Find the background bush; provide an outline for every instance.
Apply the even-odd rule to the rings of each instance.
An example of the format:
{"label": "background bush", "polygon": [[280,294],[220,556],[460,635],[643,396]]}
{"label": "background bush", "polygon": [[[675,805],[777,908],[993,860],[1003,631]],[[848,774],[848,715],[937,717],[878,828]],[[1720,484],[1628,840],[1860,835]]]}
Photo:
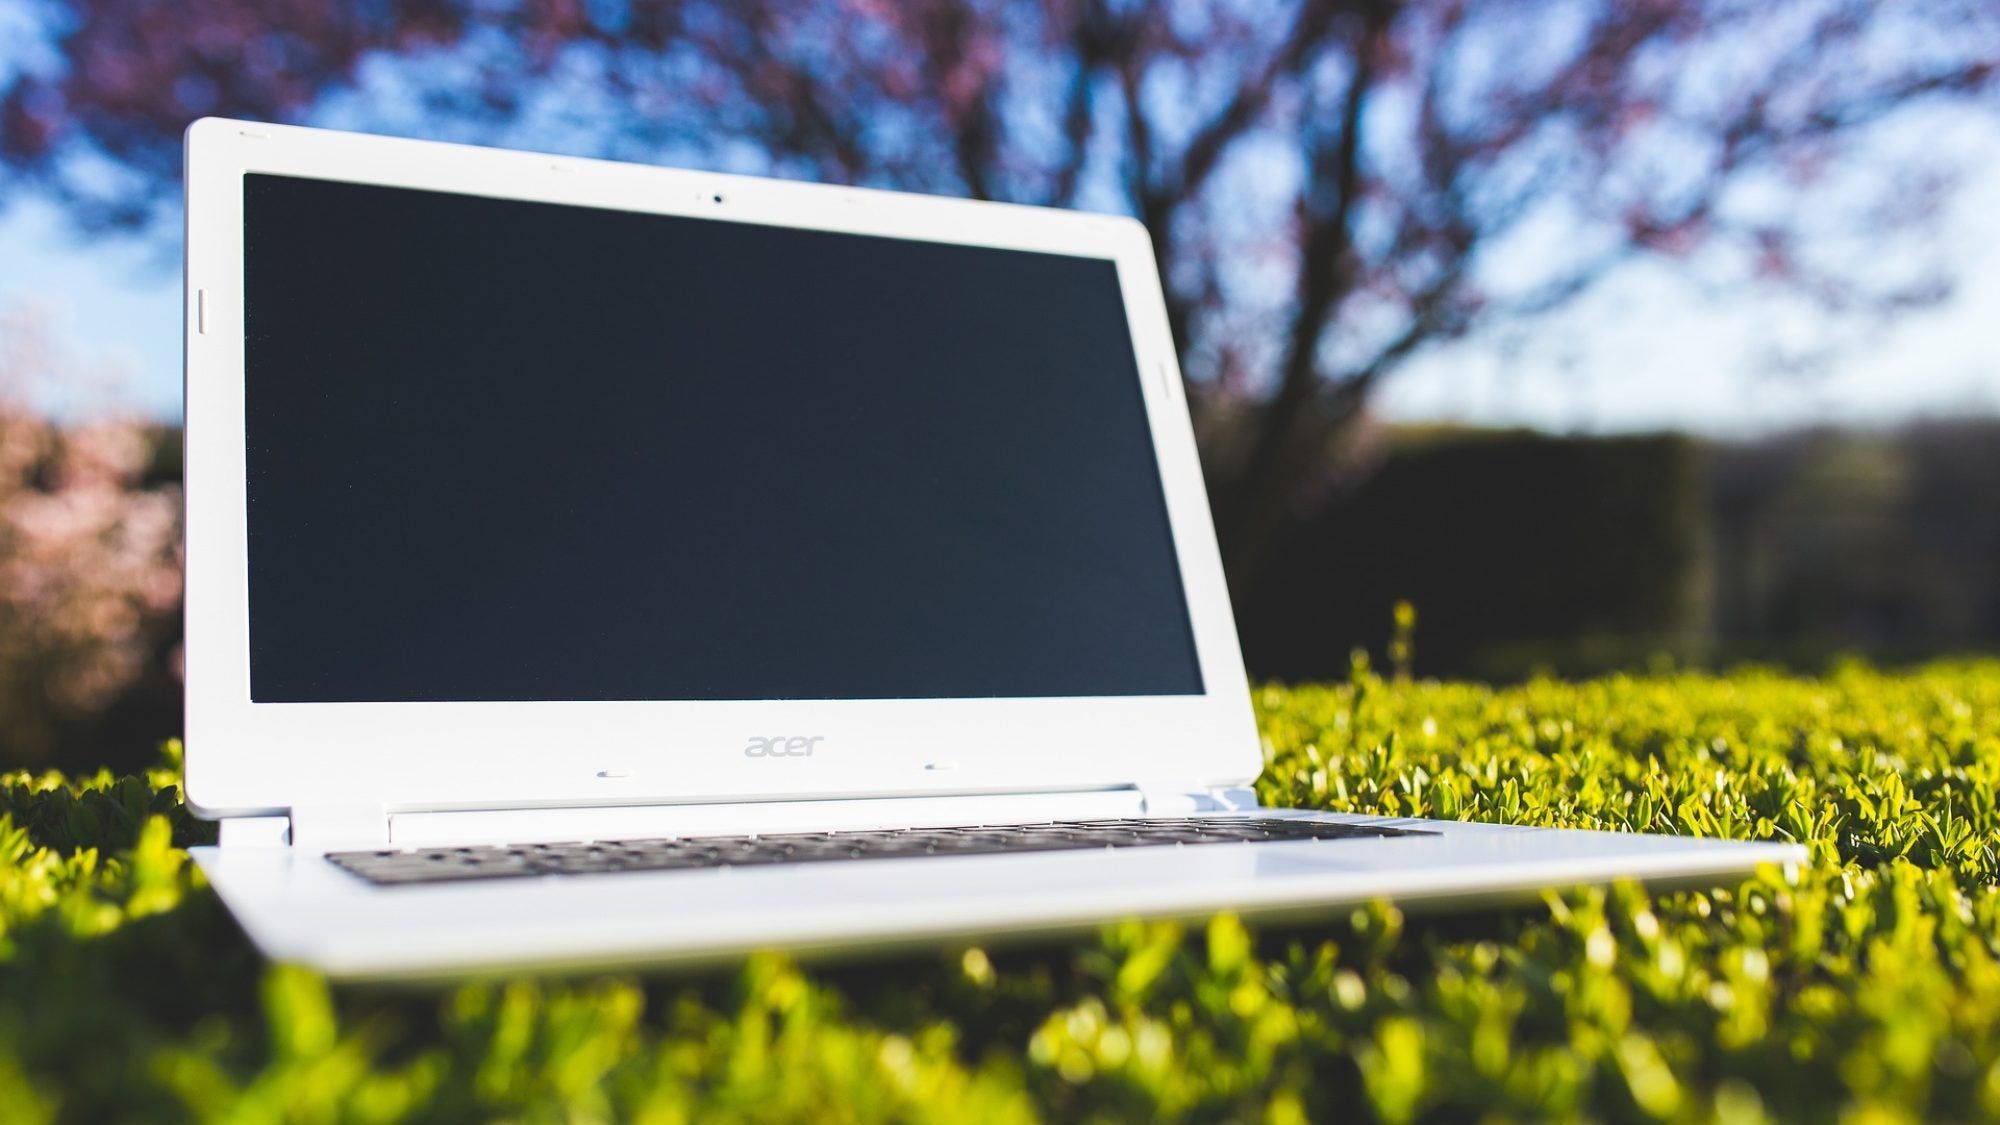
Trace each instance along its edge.
{"label": "background bush", "polygon": [[1904,659],[1943,651],[2000,648],[2000,423],[1986,418],[1928,421],[1889,432],[1810,431],[1760,441],[1717,444],[1710,454],[1708,503],[1714,598],[1711,616],[1716,643],[1731,654],[1804,663],[1835,647],[1870,652],[1879,658]]}
{"label": "background bush", "polygon": [[1683,435],[1567,439],[1533,432],[1428,427],[1390,430],[1377,463],[1296,526],[1262,582],[1244,595],[1238,619],[1248,662],[1258,674],[1301,682],[1341,677],[1351,647],[1377,641],[1396,601],[1412,601],[1423,614],[1418,669],[1430,673],[1519,680],[1538,668],[1577,672],[1639,666],[1656,653],[1687,661],[1706,654],[1706,565],[1702,445]]}
{"label": "background bush", "polygon": [[178,430],[110,413],[69,425],[50,419],[50,407],[77,408],[93,386],[110,380],[51,343],[41,320],[27,309],[0,314],[0,761],[16,765],[50,762],[142,765],[160,738],[180,733],[180,655],[183,547]]}
{"label": "background bush", "polygon": [[1223,1120],[1989,1121],[2000,1114],[2000,662],[1887,674],[1848,665],[1819,680],[1755,671],[1489,686],[1385,682],[1364,671],[1333,687],[1258,692],[1269,763],[1259,789],[1268,802],[1347,810],[1806,841],[1811,863],[1708,892],[1651,895],[1632,887],[1562,893],[1531,909],[1406,918],[1384,906],[1283,929],[1248,928],[1227,917],[1184,925],[1117,923],[1084,942],[942,952],[809,968],[766,954],[719,973],[494,979],[431,991],[329,986],[311,972],[260,964],[180,850],[205,830],[180,809],[173,763],[136,778],[6,774],[0,785],[0,1103],[8,1120],[582,1121],[1176,1119]]}
{"label": "background bush", "polygon": [[1587,437],[1441,427],[1388,428],[1296,521],[1264,581],[1237,597],[1246,659],[1257,674],[1298,682],[1340,677],[1352,646],[1378,644],[1396,601],[1411,600],[1423,613],[1417,670],[1429,674],[1519,681],[1537,670],[1579,675],[1645,667],[1658,657],[1712,665],[1752,659],[1817,671],[1833,653],[1863,653],[1879,661],[1915,661],[1950,653],[2000,649],[2000,421],[1963,418],[1879,431],[1817,430],[1742,441],[1708,441],[1684,435]]}

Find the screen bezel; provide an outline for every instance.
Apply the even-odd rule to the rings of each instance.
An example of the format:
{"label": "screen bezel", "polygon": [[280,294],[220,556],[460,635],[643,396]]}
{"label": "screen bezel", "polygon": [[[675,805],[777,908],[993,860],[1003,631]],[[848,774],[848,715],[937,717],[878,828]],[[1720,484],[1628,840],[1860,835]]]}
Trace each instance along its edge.
{"label": "screen bezel", "polygon": [[[202,815],[255,815],[306,805],[380,805],[388,811],[1083,789],[1135,784],[1222,785],[1246,783],[1261,769],[1261,753],[1149,236],[1137,222],[1121,217],[681,170],[207,118],[188,129],[186,187],[187,793]],[[249,686],[243,339],[243,176],[260,173],[1102,258],[1116,263],[1204,685],[1204,695],[978,699],[563,702],[252,703]],[[746,756],[750,738],[817,738],[811,754]]]}

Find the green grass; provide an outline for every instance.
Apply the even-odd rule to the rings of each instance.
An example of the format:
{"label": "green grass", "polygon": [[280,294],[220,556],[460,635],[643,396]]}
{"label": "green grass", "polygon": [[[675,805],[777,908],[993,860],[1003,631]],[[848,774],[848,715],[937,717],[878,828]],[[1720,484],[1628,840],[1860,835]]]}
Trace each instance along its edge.
{"label": "green grass", "polygon": [[1954,1121],[2000,1118],[2000,662],[1944,664],[1901,675],[1850,667],[1811,681],[1758,672],[1532,683],[1513,689],[1378,680],[1258,695],[1271,763],[1260,786],[1266,801],[1346,810],[1807,841],[1813,862],[1708,893],[1570,892],[1513,913],[1404,918],[1386,906],[1287,930],[1252,930],[1226,917],[1189,927],[1121,922],[1080,943],[934,954],[808,969],[766,954],[724,972],[491,981],[426,992],[331,987],[310,972],[260,963],[180,850],[205,830],[180,809],[171,764],[140,778],[5,775],[0,791],[0,1119],[34,1120],[567,1121],[1189,1119]]}

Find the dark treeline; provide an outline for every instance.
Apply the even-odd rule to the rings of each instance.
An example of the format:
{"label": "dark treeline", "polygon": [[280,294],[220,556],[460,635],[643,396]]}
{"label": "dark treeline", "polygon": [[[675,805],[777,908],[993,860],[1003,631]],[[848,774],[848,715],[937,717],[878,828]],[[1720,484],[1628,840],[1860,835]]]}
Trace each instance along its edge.
{"label": "dark treeline", "polygon": [[1898,663],[1947,653],[2000,650],[2000,419],[1930,421],[1886,431],[1810,430],[1750,441],[1712,442],[1682,435],[1558,437],[1528,432],[1414,428],[1388,431],[1377,463],[1292,526],[1281,564],[1239,610],[1247,660],[1258,675],[1299,681],[1341,675],[1355,646],[1383,653],[1395,601],[1408,599],[1419,609],[1415,669],[1424,674],[1512,679],[1540,670],[1580,675],[1658,661],[1723,665],[1754,659],[1811,669],[1842,653]]}

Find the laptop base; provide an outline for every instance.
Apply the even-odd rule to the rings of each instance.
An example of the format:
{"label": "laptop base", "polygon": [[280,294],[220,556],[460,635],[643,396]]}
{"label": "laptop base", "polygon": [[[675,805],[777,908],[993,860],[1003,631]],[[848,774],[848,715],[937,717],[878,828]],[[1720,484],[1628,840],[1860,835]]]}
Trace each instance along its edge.
{"label": "laptop base", "polygon": [[288,847],[196,848],[194,857],[249,935],[272,956],[348,979],[428,979],[517,970],[684,965],[733,957],[763,947],[814,955],[915,944],[976,943],[1086,931],[1119,917],[1175,918],[1231,911],[1250,917],[1335,917],[1370,900],[1387,899],[1408,910],[1531,901],[1545,889],[1631,878],[1653,885],[1714,882],[1746,874],[1761,863],[1799,863],[1804,849],[1788,845],[1255,809],[1254,816],[1380,826],[1428,834],[1188,848],[1154,847],[908,858],[498,879],[410,886],[373,886],[312,851]]}

